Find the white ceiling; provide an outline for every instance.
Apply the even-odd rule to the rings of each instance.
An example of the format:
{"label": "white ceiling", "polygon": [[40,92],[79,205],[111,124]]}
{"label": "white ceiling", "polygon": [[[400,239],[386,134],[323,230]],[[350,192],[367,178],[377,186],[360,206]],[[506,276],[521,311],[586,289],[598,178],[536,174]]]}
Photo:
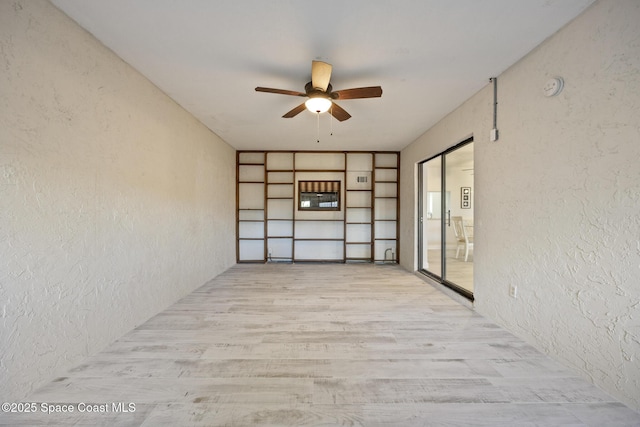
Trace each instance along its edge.
{"label": "white ceiling", "polygon": [[[331,150],[400,150],[488,83],[490,77],[498,75],[584,10],[593,0],[233,0],[51,0],[61,9],[236,149]],[[331,82],[334,90],[379,85],[384,89],[382,98],[338,101],[354,117],[344,122],[331,121],[326,113],[320,117],[320,143],[316,142],[317,116],[306,111],[291,120],[280,117],[305,99],[297,97],[255,92],[254,87],[260,86],[301,91],[310,79],[311,61],[315,59],[331,63],[334,67]]]}

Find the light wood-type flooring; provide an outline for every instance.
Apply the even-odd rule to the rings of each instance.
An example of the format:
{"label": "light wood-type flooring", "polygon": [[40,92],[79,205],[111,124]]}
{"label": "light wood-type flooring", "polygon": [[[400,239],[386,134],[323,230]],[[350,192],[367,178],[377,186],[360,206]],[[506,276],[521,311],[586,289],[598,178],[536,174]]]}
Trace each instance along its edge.
{"label": "light wood-type flooring", "polygon": [[[74,403],[74,414],[0,414],[1,425],[156,426],[614,426],[640,426],[640,415],[480,315],[452,300],[438,289],[395,265],[349,264],[244,264],[235,266],[36,392],[24,402]],[[78,413],[78,403],[107,405],[108,413]],[[115,412],[119,403],[136,405],[133,412]]]}
{"label": "light wood-type flooring", "polygon": [[[451,250],[446,252],[446,279],[451,282],[471,292],[474,292],[473,279],[473,250],[469,255],[467,261],[464,260],[464,253],[460,254],[456,258],[456,250]],[[426,264],[430,266],[429,271],[442,278],[441,257],[443,253],[439,250],[428,249],[428,261]]]}

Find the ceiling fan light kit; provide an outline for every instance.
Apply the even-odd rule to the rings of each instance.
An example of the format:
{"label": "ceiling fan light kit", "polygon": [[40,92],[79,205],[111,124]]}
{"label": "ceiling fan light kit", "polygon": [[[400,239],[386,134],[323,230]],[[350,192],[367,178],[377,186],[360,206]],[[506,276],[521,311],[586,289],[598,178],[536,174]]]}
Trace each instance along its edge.
{"label": "ceiling fan light kit", "polygon": [[350,118],[350,114],[333,101],[339,99],[358,99],[380,97],[382,96],[382,88],[378,86],[356,88],[333,91],[330,82],[332,68],[331,64],[320,61],[312,61],[312,77],[311,81],[305,85],[305,93],[301,92],[279,89],[260,87],[255,87],[255,91],[295,96],[305,97],[310,98],[304,103],[299,105],[283,115],[282,118],[293,118],[306,109],[312,112],[320,114],[328,111],[333,117],[340,121],[344,121]]}
{"label": "ceiling fan light kit", "polygon": [[307,100],[305,103],[306,108],[310,111],[314,113],[324,113],[328,111],[332,105],[332,101],[328,98],[317,96],[318,97],[313,97]]}

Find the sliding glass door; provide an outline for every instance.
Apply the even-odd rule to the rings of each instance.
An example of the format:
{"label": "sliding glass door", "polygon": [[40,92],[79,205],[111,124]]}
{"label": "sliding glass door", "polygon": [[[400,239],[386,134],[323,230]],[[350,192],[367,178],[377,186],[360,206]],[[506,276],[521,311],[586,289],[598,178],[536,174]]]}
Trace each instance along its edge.
{"label": "sliding glass door", "polygon": [[420,239],[419,250],[421,263],[420,269],[428,271],[433,275],[439,278],[443,276],[442,237],[443,226],[442,222],[442,218],[446,203],[443,204],[442,193],[442,157],[438,156],[420,165],[420,172],[421,195],[423,195],[420,202],[421,209],[420,218]]}
{"label": "sliding glass door", "polygon": [[467,297],[473,299],[473,169],[473,143],[471,139],[419,164],[419,227],[418,251],[419,257],[419,269],[426,274]]}

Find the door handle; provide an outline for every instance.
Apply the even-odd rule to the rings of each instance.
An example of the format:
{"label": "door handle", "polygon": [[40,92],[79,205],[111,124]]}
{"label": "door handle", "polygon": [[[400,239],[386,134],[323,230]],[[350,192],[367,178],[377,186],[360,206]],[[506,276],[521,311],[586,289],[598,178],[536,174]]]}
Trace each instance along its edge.
{"label": "door handle", "polygon": [[451,227],[451,212],[449,209],[447,212],[447,226]]}

